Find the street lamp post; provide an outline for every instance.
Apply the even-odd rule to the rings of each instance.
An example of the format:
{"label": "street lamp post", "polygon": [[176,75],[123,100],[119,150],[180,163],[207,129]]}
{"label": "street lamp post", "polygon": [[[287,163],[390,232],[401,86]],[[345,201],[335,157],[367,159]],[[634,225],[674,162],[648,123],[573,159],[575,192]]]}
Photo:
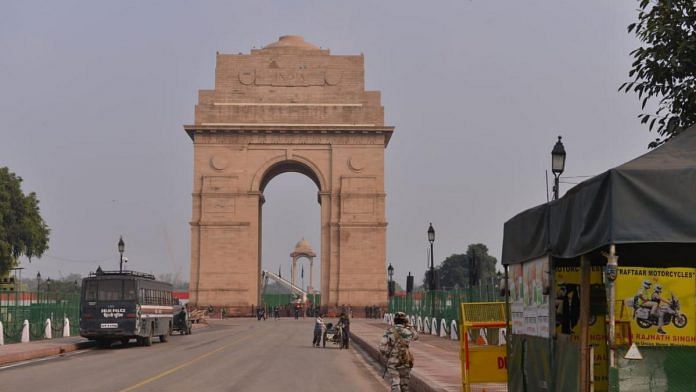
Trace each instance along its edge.
{"label": "street lamp post", "polygon": [[554,176],[553,199],[556,200],[559,198],[559,180],[560,176],[564,171],[566,156],[566,152],[563,144],[561,141],[562,137],[558,135],[558,140],[554,146],[552,153],[552,172]]}
{"label": "street lamp post", "polygon": [[125,248],[125,244],[123,240],[122,236],[121,236],[118,243],[118,250],[120,254],[120,265],[119,272],[122,273],[123,259],[123,255]]}
{"label": "street lamp post", "polygon": [[39,315],[40,319],[42,314],[42,309],[40,297],[40,288],[41,276],[40,272],[37,272],[36,278],[37,280],[37,292],[36,299],[39,309]]}
{"label": "street lamp post", "polygon": [[429,287],[431,291],[436,289],[435,282],[434,267],[433,245],[435,238],[435,231],[431,222],[427,231],[428,236],[428,240],[430,243],[430,266]]}
{"label": "street lamp post", "polygon": [[389,280],[388,283],[388,296],[391,297],[394,295],[394,286],[393,277],[394,269],[390,262],[390,264],[387,269],[388,273]]}

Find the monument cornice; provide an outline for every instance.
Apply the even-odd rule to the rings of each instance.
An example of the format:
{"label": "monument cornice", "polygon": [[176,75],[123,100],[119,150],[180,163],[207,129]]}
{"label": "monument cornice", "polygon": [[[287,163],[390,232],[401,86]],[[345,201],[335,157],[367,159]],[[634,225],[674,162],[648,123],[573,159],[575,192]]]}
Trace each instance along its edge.
{"label": "monument cornice", "polygon": [[220,123],[216,124],[208,123],[203,124],[196,124],[184,125],[185,130],[191,139],[195,141],[194,135],[208,135],[212,134],[217,135],[258,135],[262,134],[283,135],[350,135],[354,136],[365,135],[385,135],[384,145],[386,147],[395,128],[394,126],[387,126],[367,124],[357,124],[353,125],[349,124],[227,124]]}

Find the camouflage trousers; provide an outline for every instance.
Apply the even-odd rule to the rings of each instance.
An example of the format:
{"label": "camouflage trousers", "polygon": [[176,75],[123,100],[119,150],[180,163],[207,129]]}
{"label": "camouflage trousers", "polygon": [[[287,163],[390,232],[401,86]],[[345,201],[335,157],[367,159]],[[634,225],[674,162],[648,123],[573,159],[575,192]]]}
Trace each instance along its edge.
{"label": "camouflage trousers", "polygon": [[395,368],[390,366],[388,368],[388,372],[391,377],[391,392],[408,392],[409,388],[410,374],[411,368],[407,367],[399,367]]}

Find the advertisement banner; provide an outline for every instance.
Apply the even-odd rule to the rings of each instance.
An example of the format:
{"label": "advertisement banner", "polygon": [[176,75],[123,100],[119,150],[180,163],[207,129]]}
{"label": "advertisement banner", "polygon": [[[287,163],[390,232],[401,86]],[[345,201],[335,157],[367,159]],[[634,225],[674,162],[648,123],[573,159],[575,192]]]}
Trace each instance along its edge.
{"label": "advertisement banner", "polygon": [[[556,333],[570,335],[572,341],[579,342],[580,327],[579,323],[580,317],[580,283],[581,279],[579,267],[570,266],[566,267],[557,267],[555,271],[556,293],[555,307],[556,311]],[[608,390],[608,354],[606,340],[605,315],[590,315],[589,326],[589,333],[590,343],[594,348],[594,383],[596,390]],[[603,267],[595,266],[591,268],[590,285],[596,287],[600,290],[604,290],[602,282]]]}
{"label": "advertisement banner", "polygon": [[617,304],[615,312],[617,319],[630,322],[633,341],[640,345],[691,346],[696,346],[696,303],[696,268],[659,268],[619,267],[616,288],[616,294]]}
{"label": "advertisement banner", "polygon": [[548,286],[548,257],[542,258],[511,266],[509,270],[510,283],[510,295],[512,328],[513,334],[521,334],[549,338],[549,298],[544,289]]}
{"label": "advertisement banner", "polygon": [[525,334],[524,310],[523,297],[524,297],[523,272],[523,266],[520,264],[515,264],[510,266],[508,271],[509,277],[509,282],[512,332],[514,334]]}

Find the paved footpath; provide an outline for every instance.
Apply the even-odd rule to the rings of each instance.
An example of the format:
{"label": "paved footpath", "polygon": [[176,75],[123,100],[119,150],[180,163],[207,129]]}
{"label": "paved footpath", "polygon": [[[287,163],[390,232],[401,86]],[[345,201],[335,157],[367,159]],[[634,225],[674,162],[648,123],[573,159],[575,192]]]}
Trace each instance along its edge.
{"label": "paved footpath", "polygon": [[0,346],[0,367],[17,362],[55,356],[82,349],[92,347],[93,343],[81,337],[69,337],[67,338],[59,338],[48,340],[43,340],[26,343],[17,343]]}
{"label": "paved footpath", "polygon": [[[419,334],[419,340],[411,344],[411,350],[414,357],[414,367],[412,371],[412,386],[414,391],[461,391],[462,387],[461,370],[459,355],[459,342],[431,335]],[[351,333],[355,342],[369,354],[375,358],[379,357],[377,346],[387,325],[378,320],[362,319],[352,319],[351,324]]]}

